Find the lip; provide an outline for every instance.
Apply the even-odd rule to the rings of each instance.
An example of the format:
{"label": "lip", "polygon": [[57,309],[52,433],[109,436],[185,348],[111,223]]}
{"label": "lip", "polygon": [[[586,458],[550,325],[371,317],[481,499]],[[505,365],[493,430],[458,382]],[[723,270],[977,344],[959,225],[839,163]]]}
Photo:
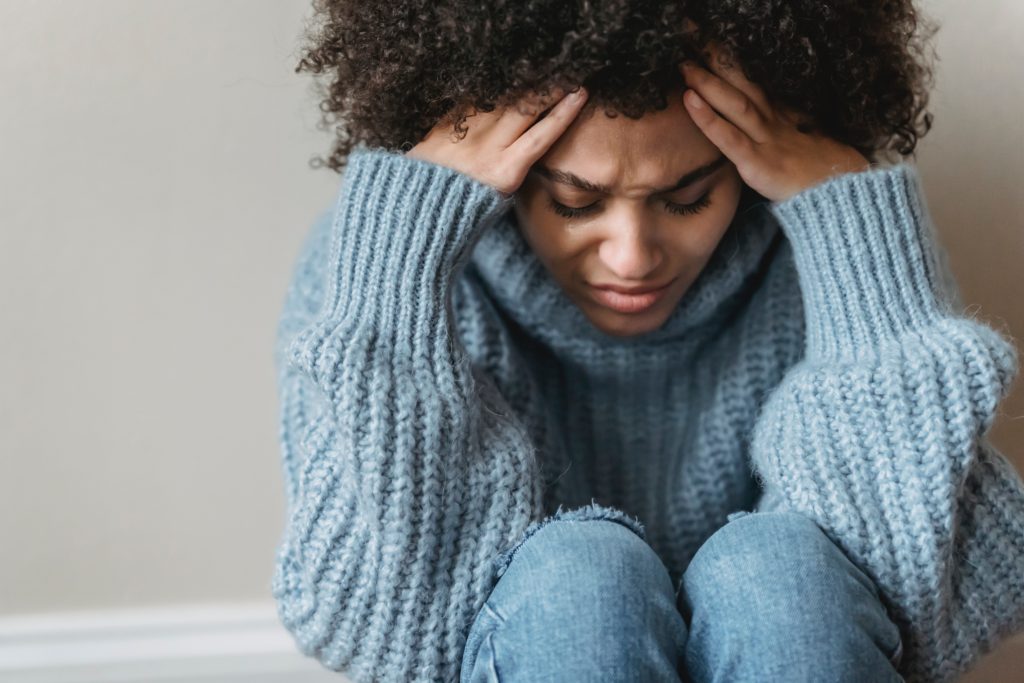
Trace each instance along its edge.
{"label": "lip", "polygon": [[602,305],[622,313],[636,313],[644,311],[654,305],[665,293],[669,287],[675,280],[675,278],[659,288],[643,290],[639,293],[623,293],[614,288],[589,285],[594,293],[595,300]]}
{"label": "lip", "polygon": [[635,295],[636,294],[643,294],[660,290],[668,286],[674,279],[663,285],[643,288],[625,288],[612,285],[590,285],[593,287],[600,289],[605,289],[617,292],[623,294]]}

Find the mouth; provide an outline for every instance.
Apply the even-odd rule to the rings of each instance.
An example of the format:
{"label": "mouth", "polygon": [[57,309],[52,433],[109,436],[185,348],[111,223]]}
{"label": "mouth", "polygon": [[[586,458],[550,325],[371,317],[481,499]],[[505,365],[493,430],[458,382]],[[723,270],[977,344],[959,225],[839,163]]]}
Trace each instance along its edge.
{"label": "mouth", "polygon": [[606,288],[590,285],[595,301],[603,306],[622,313],[638,313],[648,309],[661,299],[667,290],[677,279],[673,279],[658,289],[649,290],[638,293],[625,293]]}

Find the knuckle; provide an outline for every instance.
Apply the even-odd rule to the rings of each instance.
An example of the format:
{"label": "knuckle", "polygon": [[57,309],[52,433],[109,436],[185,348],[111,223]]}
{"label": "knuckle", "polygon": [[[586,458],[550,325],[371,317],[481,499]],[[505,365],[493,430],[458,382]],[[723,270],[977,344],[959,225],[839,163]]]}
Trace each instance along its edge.
{"label": "knuckle", "polygon": [[524,152],[531,153],[538,151],[541,146],[541,142],[536,134],[532,135],[528,134],[521,137],[519,146]]}

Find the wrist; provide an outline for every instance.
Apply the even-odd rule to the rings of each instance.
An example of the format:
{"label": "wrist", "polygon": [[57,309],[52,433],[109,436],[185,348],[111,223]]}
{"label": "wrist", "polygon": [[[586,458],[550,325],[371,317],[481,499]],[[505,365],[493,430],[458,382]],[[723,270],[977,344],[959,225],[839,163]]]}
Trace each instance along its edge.
{"label": "wrist", "polygon": [[789,192],[774,201],[781,202],[809,189],[822,184],[838,176],[872,170],[873,166],[870,161],[854,148],[844,145],[837,145],[830,153],[807,160],[800,172],[793,174],[801,180],[793,184]]}
{"label": "wrist", "polygon": [[771,209],[791,243],[804,301],[809,356],[849,356],[875,352],[880,344],[891,342],[910,331],[935,323],[950,307],[943,254],[926,209],[915,168],[905,164],[833,177],[784,201],[773,203]]}

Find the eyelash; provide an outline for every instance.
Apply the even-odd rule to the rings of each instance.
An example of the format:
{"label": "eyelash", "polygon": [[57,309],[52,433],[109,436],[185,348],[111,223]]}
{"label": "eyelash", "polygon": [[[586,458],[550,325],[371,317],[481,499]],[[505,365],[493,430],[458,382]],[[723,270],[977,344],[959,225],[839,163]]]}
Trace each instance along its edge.
{"label": "eyelash", "polygon": [[[682,204],[665,200],[665,211],[678,215],[690,215],[698,213],[706,208],[710,203],[710,190],[695,201],[688,204]],[[577,218],[591,212],[595,208],[596,203],[583,207],[569,207],[549,197],[550,207],[557,214],[566,218]]]}

